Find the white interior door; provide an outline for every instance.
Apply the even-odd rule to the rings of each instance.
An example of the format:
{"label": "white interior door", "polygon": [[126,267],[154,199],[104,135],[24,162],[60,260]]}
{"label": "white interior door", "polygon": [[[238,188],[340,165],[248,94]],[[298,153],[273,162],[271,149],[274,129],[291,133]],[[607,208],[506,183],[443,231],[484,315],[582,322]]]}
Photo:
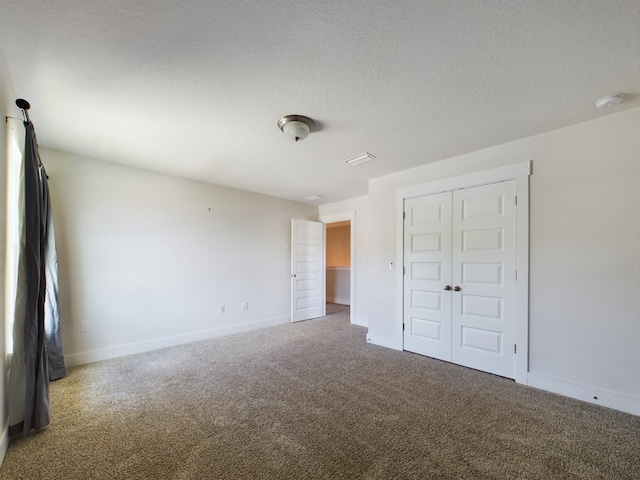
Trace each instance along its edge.
{"label": "white interior door", "polygon": [[326,312],[325,293],[325,223],[292,219],[291,260],[291,283],[292,287],[291,302],[291,320],[295,322],[324,316]]}
{"label": "white interior door", "polygon": [[453,192],[453,205],[452,300],[452,325],[453,329],[452,362],[510,378],[515,378],[515,300],[516,278],[516,181],[509,181],[500,183],[466,189]]}
{"label": "white interior door", "polygon": [[447,192],[407,200],[405,204],[404,257],[404,349],[447,361],[451,361],[451,291],[443,289],[451,284],[451,193]]}

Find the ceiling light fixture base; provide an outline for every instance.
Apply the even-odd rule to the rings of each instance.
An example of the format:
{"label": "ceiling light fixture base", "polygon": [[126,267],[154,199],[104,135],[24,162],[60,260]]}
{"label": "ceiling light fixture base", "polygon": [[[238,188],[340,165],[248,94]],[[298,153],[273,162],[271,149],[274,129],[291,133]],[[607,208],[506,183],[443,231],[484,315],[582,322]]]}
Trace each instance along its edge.
{"label": "ceiling light fixture base", "polygon": [[278,120],[278,127],[283,133],[296,142],[305,138],[315,129],[315,124],[313,120],[305,116],[299,115],[286,115]]}

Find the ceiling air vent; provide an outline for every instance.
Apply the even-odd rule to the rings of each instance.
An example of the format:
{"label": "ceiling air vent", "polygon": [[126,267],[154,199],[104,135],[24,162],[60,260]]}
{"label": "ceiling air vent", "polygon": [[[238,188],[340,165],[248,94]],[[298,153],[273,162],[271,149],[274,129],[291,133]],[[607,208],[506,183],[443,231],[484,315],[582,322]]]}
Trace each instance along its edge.
{"label": "ceiling air vent", "polygon": [[375,156],[367,152],[362,153],[352,158],[343,161],[345,163],[351,166],[357,166],[363,164],[372,160],[376,158]]}
{"label": "ceiling air vent", "polygon": [[306,200],[312,201],[320,199],[325,197],[315,194],[313,195],[311,195],[303,198]]}

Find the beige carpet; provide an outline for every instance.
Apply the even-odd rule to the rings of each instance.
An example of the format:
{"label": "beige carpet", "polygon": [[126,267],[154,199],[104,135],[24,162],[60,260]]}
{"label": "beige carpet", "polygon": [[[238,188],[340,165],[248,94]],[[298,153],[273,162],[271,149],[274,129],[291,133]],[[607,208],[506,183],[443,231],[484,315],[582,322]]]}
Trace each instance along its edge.
{"label": "beige carpet", "polygon": [[365,344],[365,329],[350,325],[344,312],[323,319],[283,326],[72,368],[68,377],[52,384],[51,393],[53,423],[45,432],[12,442],[0,474],[0,479],[325,479],[532,478],[640,479],[640,418],[518,385],[512,381],[416,355]]}

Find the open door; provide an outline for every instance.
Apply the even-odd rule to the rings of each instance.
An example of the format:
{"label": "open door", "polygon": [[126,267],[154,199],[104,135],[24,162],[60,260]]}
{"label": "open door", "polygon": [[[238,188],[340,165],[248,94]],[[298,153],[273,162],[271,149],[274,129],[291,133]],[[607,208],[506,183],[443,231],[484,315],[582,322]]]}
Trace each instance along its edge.
{"label": "open door", "polygon": [[292,219],[291,257],[291,321],[295,322],[324,316],[326,312],[325,295],[325,223]]}

